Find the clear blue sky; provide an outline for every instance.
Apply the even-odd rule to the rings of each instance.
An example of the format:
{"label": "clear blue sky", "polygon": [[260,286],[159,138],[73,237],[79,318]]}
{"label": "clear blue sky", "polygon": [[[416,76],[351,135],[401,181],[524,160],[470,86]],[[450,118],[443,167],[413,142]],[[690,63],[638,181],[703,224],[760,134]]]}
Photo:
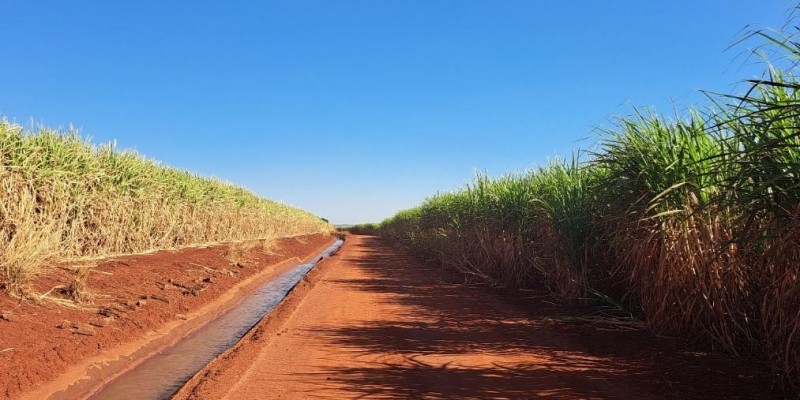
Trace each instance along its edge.
{"label": "clear blue sky", "polygon": [[743,46],[725,51],[747,27],[780,27],[794,3],[786,0],[564,1],[453,0],[399,1],[64,1],[4,0],[0,5],[0,43],[4,57],[0,65],[0,115],[27,124],[31,119],[51,127],[74,125],[99,142],[112,140],[165,163],[247,186],[261,195],[302,207],[338,223],[377,221],[416,204],[437,191],[459,187],[471,180],[477,169],[495,175],[531,167],[594,142],[593,126],[608,126],[610,116],[630,113],[632,106],[655,106],[665,111],[702,99],[696,89],[733,91],[740,80],[755,76],[761,67],[745,63]]}

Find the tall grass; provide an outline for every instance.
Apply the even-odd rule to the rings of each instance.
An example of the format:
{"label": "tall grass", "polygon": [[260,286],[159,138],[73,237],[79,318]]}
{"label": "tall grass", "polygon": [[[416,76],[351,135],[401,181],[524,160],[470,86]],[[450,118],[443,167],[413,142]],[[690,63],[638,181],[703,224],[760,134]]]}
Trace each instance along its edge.
{"label": "tall grass", "polygon": [[[783,71],[770,66],[763,79],[749,81],[751,89],[742,95],[715,95],[711,107],[668,118],[652,112],[637,112],[621,119],[603,135],[597,151],[582,162],[558,160],[534,171],[492,179],[482,175],[464,189],[431,197],[417,208],[401,212],[371,229],[417,253],[463,272],[467,277],[495,285],[547,287],[555,296],[568,301],[586,301],[596,297],[622,305],[643,317],[653,331],[680,336],[739,354],[758,355],[772,360],[776,371],[800,388],[800,81],[794,73],[798,66],[793,63]],[[774,37],[758,31],[757,35],[795,61],[800,54],[800,43],[789,37]]]}
{"label": "tall grass", "polygon": [[379,232],[420,253],[464,272],[471,279],[496,285],[525,286],[537,282],[545,284],[564,298],[585,293],[591,221],[588,185],[590,171],[581,167],[575,159],[571,162],[555,161],[545,168],[521,176],[509,175],[493,181],[485,176],[478,176],[475,182],[459,192],[439,194],[429,199],[418,208],[401,212],[378,226]]}
{"label": "tall grass", "polygon": [[177,169],[166,167],[128,151],[118,151],[111,145],[95,146],[79,137],[77,133],[56,131],[43,128],[31,132],[3,119],[0,123],[0,271],[0,288],[21,296],[29,290],[28,283],[56,260],[187,246],[193,244],[286,236],[329,231],[331,227],[320,219],[299,209],[261,198],[242,188],[214,179],[205,178]]}
{"label": "tall grass", "polygon": [[[800,377],[800,81],[792,72],[771,69],[765,80],[751,81],[753,88],[744,96],[732,96],[735,106],[727,109],[718,119],[720,127],[731,133],[723,142],[725,148],[718,162],[720,170],[734,165],[723,181],[724,191],[719,203],[724,207],[736,210],[737,226],[735,242],[755,270],[751,279],[761,338],[768,350],[790,376]],[[800,43],[787,38],[769,38],[787,47],[792,57],[797,58],[800,53]]]}

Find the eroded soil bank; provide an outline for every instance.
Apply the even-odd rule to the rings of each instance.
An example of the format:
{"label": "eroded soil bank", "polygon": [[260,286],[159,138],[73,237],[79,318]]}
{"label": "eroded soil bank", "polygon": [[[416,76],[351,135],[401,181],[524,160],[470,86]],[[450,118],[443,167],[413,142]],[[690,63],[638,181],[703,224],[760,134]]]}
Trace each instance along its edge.
{"label": "eroded soil bank", "polygon": [[762,363],[699,351],[673,340],[655,337],[639,325],[595,317],[549,302],[545,293],[500,291],[462,285],[458,278],[435,267],[423,265],[373,236],[350,236],[340,254],[319,264],[294,291],[235,346],[200,372],[176,395],[177,399],[363,398],[492,399],[528,398],[575,399],[768,399],[785,397],[781,391],[771,385],[767,369]]}
{"label": "eroded soil bank", "polygon": [[[82,309],[71,309],[48,302],[19,301],[0,294],[0,385],[2,398],[42,398],[80,380],[103,379],[103,371],[96,366],[112,364],[122,356],[135,355],[122,360],[127,363],[169,344],[192,331],[198,324],[202,324],[232,305],[260,283],[282,272],[290,266],[315,255],[334,241],[330,235],[310,235],[276,240],[266,247],[256,242],[249,245],[219,245],[175,251],[162,251],[151,254],[116,257],[100,261],[88,276],[84,293],[88,296]],[[35,282],[39,292],[57,296],[76,276],[69,263]]]}

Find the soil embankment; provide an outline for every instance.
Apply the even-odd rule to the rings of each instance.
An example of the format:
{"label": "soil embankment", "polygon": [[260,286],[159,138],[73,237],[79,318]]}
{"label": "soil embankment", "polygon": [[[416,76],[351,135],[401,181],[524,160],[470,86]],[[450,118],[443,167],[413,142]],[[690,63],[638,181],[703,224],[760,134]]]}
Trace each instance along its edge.
{"label": "soil embankment", "polygon": [[[79,309],[71,309],[48,302],[19,301],[0,294],[0,389],[0,398],[45,398],[54,393],[71,398],[88,390],[115,374],[121,373],[152,353],[172,344],[232,306],[260,284],[283,272],[299,261],[315,255],[334,241],[331,236],[319,234],[274,240],[266,249],[262,243],[210,246],[140,255],[121,256],[99,261],[89,274],[81,293],[85,305]],[[35,282],[39,292],[57,296],[69,290],[76,274],[68,264]],[[70,391],[61,391],[71,385]]]}
{"label": "soil embankment", "polygon": [[767,368],[756,362],[693,350],[678,342],[653,336],[640,325],[583,315],[574,309],[549,303],[544,293],[499,291],[462,285],[457,278],[435,267],[423,265],[372,236],[351,236],[341,252],[317,266],[280,305],[235,346],[200,372],[177,394],[176,399],[360,398],[503,399],[507,398],[598,399],[759,399],[782,398],[781,393],[770,385]]}

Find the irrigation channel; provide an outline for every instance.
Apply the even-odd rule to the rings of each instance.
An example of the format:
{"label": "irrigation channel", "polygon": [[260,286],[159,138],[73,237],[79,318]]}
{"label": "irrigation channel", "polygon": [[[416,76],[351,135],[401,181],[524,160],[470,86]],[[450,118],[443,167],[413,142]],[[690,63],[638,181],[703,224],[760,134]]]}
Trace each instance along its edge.
{"label": "irrigation channel", "polygon": [[272,281],[261,286],[237,306],[206,325],[192,335],[145,361],[134,369],[112,381],[89,398],[93,400],[142,399],[168,399],[193,376],[215,358],[238,342],[241,338],[282,300],[318,262],[338,251],[344,242],[339,239],[311,262],[298,265]]}

